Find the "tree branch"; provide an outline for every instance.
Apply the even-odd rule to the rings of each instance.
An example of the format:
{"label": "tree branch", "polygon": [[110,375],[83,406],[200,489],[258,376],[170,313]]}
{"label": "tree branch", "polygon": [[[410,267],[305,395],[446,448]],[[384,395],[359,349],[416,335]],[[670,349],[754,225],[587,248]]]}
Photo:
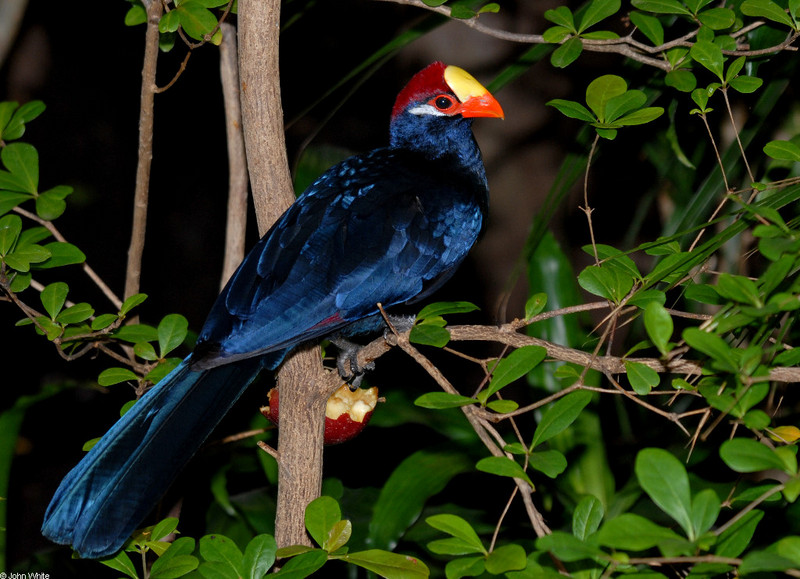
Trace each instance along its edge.
{"label": "tree branch", "polygon": [[[672,70],[672,65],[664,58],[655,58],[649,54],[662,54],[666,51],[677,46],[691,46],[689,40],[696,35],[696,31],[658,46],[649,46],[635,40],[630,35],[618,38],[605,40],[581,38],[583,49],[590,52],[615,53],[641,63],[666,71]],[[494,29],[483,24],[477,16],[468,19],[452,18],[450,7],[444,5],[438,6],[429,6],[421,0],[378,0],[412,6],[443,15],[479,32],[498,39],[525,44],[547,44],[542,35],[516,33]],[[782,42],[774,46],[752,51],[746,49],[731,51],[723,51],[726,55],[739,56],[756,56],[772,54],[785,50],[798,50],[791,46],[798,37],[799,33],[792,33]],[[763,20],[750,25],[749,30],[764,25]],[[569,35],[563,42],[573,37]]]}
{"label": "tree branch", "polygon": [[242,124],[242,117],[239,93],[238,57],[235,27],[228,23],[221,23],[222,41],[220,48],[220,74],[224,100],[229,172],[225,251],[221,279],[221,289],[244,258],[245,248],[247,213],[248,177]]}
{"label": "tree branch", "polygon": [[144,249],[150,176],[153,152],[154,98],[156,87],[156,73],[159,44],[158,24],[164,7],[160,1],[154,0],[147,5],[147,23],[141,93],[138,158],[131,239],[128,255],[124,299],[139,292],[141,273],[142,256]]}
{"label": "tree branch", "polygon": [[[239,4],[239,54],[243,127],[251,186],[260,234],[264,234],[294,200],[285,142],[279,80],[279,60],[280,0],[242,0]],[[321,494],[323,433],[326,400],[341,383],[323,369],[319,346],[298,349],[281,366],[277,378],[281,396],[281,423],[278,433],[279,474],[275,538],[279,547],[295,544],[311,544],[305,532],[304,515],[306,505]]]}

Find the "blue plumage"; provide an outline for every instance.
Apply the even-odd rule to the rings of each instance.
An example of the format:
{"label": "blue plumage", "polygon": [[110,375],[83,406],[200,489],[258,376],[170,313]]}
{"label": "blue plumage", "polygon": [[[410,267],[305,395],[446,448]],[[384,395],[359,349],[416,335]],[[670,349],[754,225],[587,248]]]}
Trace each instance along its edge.
{"label": "blue plumage", "polygon": [[[123,545],[173,479],[263,367],[275,369],[294,346],[327,336],[380,329],[377,302],[387,307],[424,298],[446,281],[467,255],[482,227],[488,201],[487,183],[479,150],[470,130],[473,116],[503,116],[498,104],[476,81],[459,69],[435,63],[416,75],[397,99],[390,127],[390,146],[348,159],[328,170],[304,192],[249,253],[213,305],[193,353],[172,372],[142,397],[62,481],[44,517],[43,534],[58,543],[71,544],[83,558],[111,555]],[[448,71],[460,73],[456,80],[447,80]],[[483,101],[475,105],[476,91]]]}

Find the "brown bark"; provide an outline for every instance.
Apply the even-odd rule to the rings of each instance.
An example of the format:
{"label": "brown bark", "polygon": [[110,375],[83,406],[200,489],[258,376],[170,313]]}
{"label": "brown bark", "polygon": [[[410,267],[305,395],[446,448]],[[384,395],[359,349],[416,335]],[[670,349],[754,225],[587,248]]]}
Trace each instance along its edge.
{"label": "brown bark", "polygon": [[220,27],[223,37],[220,47],[220,74],[225,106],[225,119],[228,155],[229,181],[225,249],[220,287],[223,287],[245,256],[248,179],[244,140],[242,128],[242,116],[239,95],[239,81],[236,30],[234,26],[228,23],[221,23]]}
{"label": "brown bark", "polygon": [[158,23],[164,9],[160,1],[152,1],[145,4],[147,8],[147,24],[141,93],[138,159],[136,178],[132,232],[128,255],[124,296],[125,299],[139,292],[140,284],[142,256],[144,248],[150,177],[150,171],[153,153],[154,97],[156,90],[156,70],[159,46],[159,38]]}
{"label": "brown bark", "polygon": [[[243,127],[251,186],[260,234],[264,233],[294,200],[285,142],[280,94],[278,53],[280,0],[239,0],[239,63]],[[325,401],[333,390],[332,379],[322,368],[319,347],[303,349],[287,359],[278,373],[278,382],[281,394],[281,423],[279,431],[279,475],[275,537],[279,547],[295,544],[310,544],[304,525],[305,506],[320,494],[322,478],[322,455]]]}

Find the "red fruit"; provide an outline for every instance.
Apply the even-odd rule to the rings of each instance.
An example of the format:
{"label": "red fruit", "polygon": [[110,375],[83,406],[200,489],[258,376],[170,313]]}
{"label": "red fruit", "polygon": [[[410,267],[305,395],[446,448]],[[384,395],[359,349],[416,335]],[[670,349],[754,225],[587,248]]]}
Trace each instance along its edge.
{"label": "red fruit", "polygon": [[[353,392],[347,384],[343,384],[327,401],[326,410],[324,444],[338,444],[351,439],[362,431],[370,419],[378,400],[378,390],[375,386],[367,389],[358,388]],[[279,403],[278,388],[272,388],[268,394],[269,404],[260,409],[262,414],[277,426],[279,422]]]}

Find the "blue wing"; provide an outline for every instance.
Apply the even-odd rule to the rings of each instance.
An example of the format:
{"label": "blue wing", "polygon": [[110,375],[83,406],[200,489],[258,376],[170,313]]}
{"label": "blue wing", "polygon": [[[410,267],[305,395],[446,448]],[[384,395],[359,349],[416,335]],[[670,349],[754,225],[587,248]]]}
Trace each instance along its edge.
{"label": "blue wing", "polygon": [[270,366],[278,364],[284,351],[300,343],[340,331],[352,323],[378,313],[377,302],[387,307],[425,296],[445,281],[462,261],[477,238],[482,225],[483,211],[478,190],[464,182],[442,183],[438,175],[424,170],[427,164],[413,154],[383,148],[366,155],[350,158],[325,173],[283,216],[248,255],[215,304],[200,335],[197,353],[201,353],[198,367],[211,367],[247,357],[276,353]]}

